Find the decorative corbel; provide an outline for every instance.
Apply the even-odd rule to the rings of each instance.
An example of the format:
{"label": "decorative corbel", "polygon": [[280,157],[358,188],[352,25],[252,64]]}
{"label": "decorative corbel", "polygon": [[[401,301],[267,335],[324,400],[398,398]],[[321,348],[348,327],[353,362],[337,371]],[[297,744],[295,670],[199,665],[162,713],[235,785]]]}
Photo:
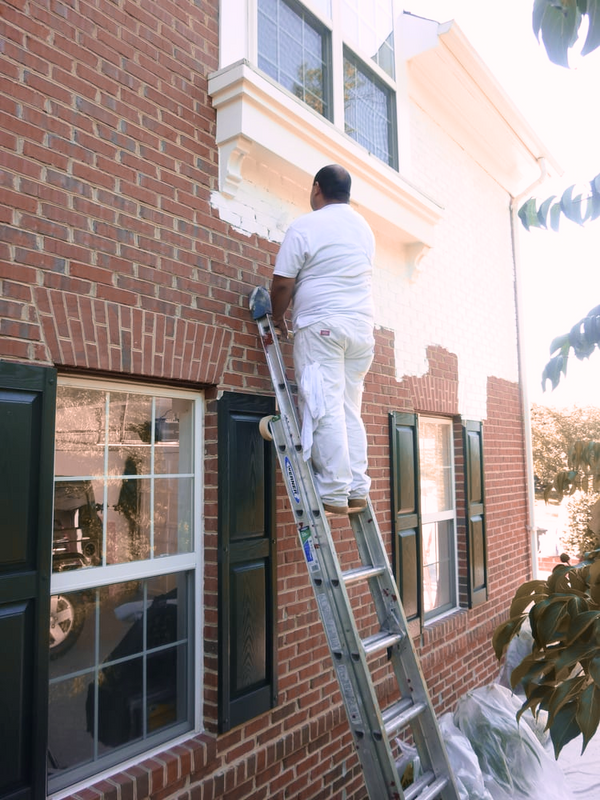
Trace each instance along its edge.
{"label": "decorative corbel", "polygon": [[219,175],[220,191],[226,196],[230,198],[234,198],[243,179],[242,172],[242,168],[244,160],[250,153],[253,147],[253,142],[241,134],[223,143],[219,143]]}

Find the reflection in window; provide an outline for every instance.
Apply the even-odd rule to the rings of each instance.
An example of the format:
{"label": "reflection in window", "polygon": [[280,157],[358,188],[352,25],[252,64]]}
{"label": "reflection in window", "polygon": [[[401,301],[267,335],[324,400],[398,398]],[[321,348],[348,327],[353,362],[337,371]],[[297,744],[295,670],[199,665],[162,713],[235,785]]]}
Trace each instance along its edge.
{"label": "reflection in window", "polygon": [[451,420],[420,417],[419,424],[420,495],[422,518],[423,600],[425,615],[431,617],[456,606],[456,589],[455,506],[452,425]]}
{"label": "reflection in window", "polygon": [[140,561],[168,554],[190,552],[193,548],[192,506],[193,498],[192,450],[193,432],[193,401],[189,399],[60,386],[58,392],[55,469],[55,521],[53,571],[109,564]]}
{"label": "reflection in window", "polygon": [[393,112],[394,98],[392,91],[367,70],[363,65],[350,51],[346,51],[344,58],[344,86],[345,132],[374,155],[391,166],[396,166],[397,159],[394,138]]}
{"label": "reflection in window", "polygon": [[92,765],[101,758],[107,763],[108,757],[120,748],[138,743],[138,748],[150,736],[187,722],[190,714],[187,694],[190,650],[190,628],[187,610],[190,606],[192,585],[190,572],[110,585],[63,596],[74,606],[78,607],[82,622],[71,632],[69,645],[58,652],[51,650],[49,708],[49,776],[59,775],[66,770],[71,770],[74,779],[85,765]]}
{"label": "reflection in window", "polygon": [[258,66],[271,77],[320,114],[330,119],[329,87],[328,40],[322,27],[308,12],[299,5],[281,0],[258,0]]}
{"label": "reflection in window", "polygon": [[350,43],[355,44],[392,78],[395,76],[394,61],[393,16],[392,0],[371,0],[367,3],[362,0],[343,0],[342,16],[344,39]]}

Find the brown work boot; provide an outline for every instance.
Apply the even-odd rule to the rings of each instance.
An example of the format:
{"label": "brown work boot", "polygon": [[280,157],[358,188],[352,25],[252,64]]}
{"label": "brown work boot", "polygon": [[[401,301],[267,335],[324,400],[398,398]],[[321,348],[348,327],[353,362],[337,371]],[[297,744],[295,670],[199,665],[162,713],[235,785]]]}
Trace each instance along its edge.
{"label": "brown work boot", "polygon": [[322,503],[324,508],[326,516],[339,515],[348,515],[349,511],[349,505],[343,505],[339,506],[326,503]]}
{"label": "brown work boot", "polygon": [[348,504],[350,510],[359,510],[363,509],[367,507],[367,498],[350,498]]}

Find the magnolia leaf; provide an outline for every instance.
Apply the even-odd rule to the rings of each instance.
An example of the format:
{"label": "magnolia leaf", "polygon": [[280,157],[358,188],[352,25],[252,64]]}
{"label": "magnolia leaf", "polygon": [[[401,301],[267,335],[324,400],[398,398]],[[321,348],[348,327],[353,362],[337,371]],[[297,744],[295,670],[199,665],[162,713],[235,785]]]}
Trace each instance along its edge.
{"label": "magnolia leaf", "polygon": [[580,733],[580,729],[576,720],[577,706],[577,702],[573,701],[565,705],[557,714],[552,725],[549,725],[551,737],[553,743],[555,758],[557,759],[562,749],[568,742],[577,737]]}
{"label": "magnolia leaf", "polygon": [[547,598],[547,593],[537,594],[519,597],[515,597],[511,603],[509,615],[511,619],[517,618],[524,614],[532,603],[537,603]]}
{"label": "magnolia leaf", "polygon": [[548,198],[542,202],[537,212],[537,218],[540,226],[544,228],[548,228],[548,214],[550,207],[555,199],[557,195],[553,195]]}
{"label": "magnolia leaf", "polygon": [[572,621],[567,632],[567,639],[566,644],[569,645],[581,637],[588,629],[591,626],[598,620],[600,620],[600,611],[586,611],[581,614]]}
{"label": "magnolia leaf", "polygon": [[563,334],[553,339],[550,345],[549,351],[550,355],[555,353],[560,350],[562,353],[566,349],[567,354],[570,346],[569,334]]}
{"label": "magnolia leaf", "polygon": [[518,722],[523,713],[530,708],[534,711],[535,706],[539,705],[541,708],[546,705],[549,697],[552,692],[552,688],[545,685],[535,686],[530,693],[527,693],[527,697],[517,714],[517,720]]}
{"label": "magnolia leaf", "polygon": [[583,197],[579,194],[573,197],[573,192],[575,188],[574,184],[565,190],[560,200],[561,209],[565,216],[570,220],[580,225],[582,225],[585,220]]}
{"label": "magnolia leaf", "polygon": [[583,47],[580,53],[584,56],[590,53],[600,45],[600,0],[587,0],[587,13],[589,22],[588,33]]}
{"label": "magnolia leaf", "polygon": [[512,620],[498,626],[493,634],[492,645],[498,661],[502,658],[504,651],[511,640],[519,631],[524,621],[524,616],[523,618]]}
{"label": "magnolia leaf", "polygon": [[585,676],[577,676],[563,681],[554,689],[548,703],[548,708],[549,716],[548,723],[551,728],[560,711],[564,706],[576,700],[579,694],[586,682]]}
{"label": "magnolia leaf", "polygon": [[560,4],[554,0],[535,0],[532,19],[534,31],[539,40],[540,33],[549,58],[554,63],[568,67],[568,49],[576,39],[581,17],[576,0],[561,0]]}
{"label": "magnolia leaf", "polygon": [[[588,673],[589,675],[597,686],[600,687],[600,655],[596,655],[589,663],[588,668]],[[598,652],[598,648],[596,644],[596,652]]]}
{"label": "magnolia leaf", "polygon": [[521,584],[515,593],[515,598],[527,595],[529,596],[543,592],[546,587],[546,583],[544,580],[536,579],[527,581]]}
{"label": "magnolia leaf", "polygon": [[554,232],[558,232],[559,228],[561,213],[561,207],[560,202],[556,202],[550,209],[550,226]]}
{"label": "magnolia leaf", "polygon": [[567,375],[567,358],[560,354],[551,359],[545,366],[542,376],[542,388],[544,392],[546,389],[546,383],[549,379],[554,390],[560,381],[561,374]]}
{"label": "magnolia leaf", "polygon": [[567,668],[570,668],[598,652],[598,646],[594,643],[576,641],[567,647],[563,648],[555,662],[555,668],[558,673]]}
{"label": "magnolia leaf", "polygon": [[529,695],[528,687],[537,686],[543,683],[542,679],[555,672],[555,665],[553,661],[546,658],[540,659],[537,653],[526,657],[523,660],[511,673],[510,678],[511,687],[514,689],[521,682],[526,690],[526,694]]}
{"label": "magnolia leaf", "polygon": [[578,704],[576,717],[576,721],[583,735],[583,740],[582,755],[587,745],[596,732],[600,718],[600,691],[596,685],[592,683],[581,693]]}
{"label": "magnolia leaf", "polygon": [[519,208],[518,215],[523,225],[528,232],[531,227],[540,227],[540,223],[536,207],[536,201],[534,198],[530,198]]}
{"label": "magnolia leaf", "polygon": [[549,598],[535,605],[530,613],[530,617],[533,637],[539,646],[545,647],[560,639],[560,633],[568,629],[568,623],[570,620],[567,611],[566,603],[568,598]]}

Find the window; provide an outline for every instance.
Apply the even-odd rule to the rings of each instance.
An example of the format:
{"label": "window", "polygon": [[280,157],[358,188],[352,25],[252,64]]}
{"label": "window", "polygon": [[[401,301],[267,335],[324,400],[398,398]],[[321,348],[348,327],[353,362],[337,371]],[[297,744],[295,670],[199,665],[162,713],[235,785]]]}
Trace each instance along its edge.
{"label": "window", "polygon": [[[408,413],[393,412],[390,416],[390,441],[394,537],[393,550],[394,568],[408,621],[426,622],[459,606],[459,578],[467,585],[468,596],[462,601],[474,606],[487,600],[487,549],[485,524],[482,423],[466,422],[463,426],[462,452],[460,462],[464,463],[465,499],[465,525],[460,529],[466,532],[466,547],[458,548],[459,527],[458,523],[455,478],[455,468],[459,454],[454,454],[454,425],[451,419],[429,417]],[[467,561],[459,562],[458,549],[466,550]]]}
{"label": "window", "polygon": [[113,384],[62,380],[57,391],[54,495],[53,570],[51,592],[49,716],[49,781],[53,792],[188,731],[195,727],[196,646],[194,639],[195,604],[200,596],[198,504],[201,421],[201,398],[191,393]]}
{"label": "window", "polygon": [[[380,0],[367,4],[352,0],[332,0],[302,4],[293,0],[258,0],[258,66],[270,76],[317,112],[344,129],[348,135],[384,162],[398,168],[395,99],[395,57],[392,0]],[[341,31],[336,30],[332,20],[338,17],[342,19]],[[335,113],[336,97],[341,112]]]}
{"label": "window", "polygon": [[452,432],[452,422],[448,420],[421,417],[419,421],[420,475],[420,495],[422,534],[423,594],[423,609],[426,619],[456,606],[456,553],[455,546],[456,524]]}
{"label": "window", "polygon": [[282,0],[260,0],[258,8],[258,65],[270,76],[320,114],[329,119],[331,114],[331,107],[328,99],[330,86],[329,73],[330,57],[328,47],[329,40],[324,31],[300,6],[293,7]]}

